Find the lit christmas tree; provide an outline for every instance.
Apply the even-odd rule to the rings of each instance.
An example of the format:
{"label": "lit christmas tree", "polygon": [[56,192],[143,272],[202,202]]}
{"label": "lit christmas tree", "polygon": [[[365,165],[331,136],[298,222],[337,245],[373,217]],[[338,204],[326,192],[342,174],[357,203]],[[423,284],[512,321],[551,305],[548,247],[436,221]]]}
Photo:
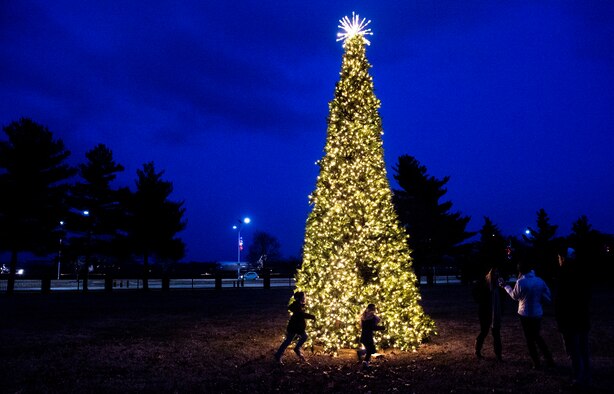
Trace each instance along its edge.
{"label": "lit christmas tree", "polygon": [[356,347],[360,335],[359,316],[368,303],[375,303],[387,331],[379,332],[375,342],[384,347],[393,347],[405,350],[417,348],[424,339],[434,332],[434,322],[423,312],[407,243],[407,234],[400,226],[392,202],[392,194],[386,172],[383,152],[381,119],[378,112],[380,102],[375,96],[366,55],[367,35],[372,33],[366,27],[370,23],[354,14],[351,20],[346,16],[341,22],[339,40],[343,40],[344,54],[339,81],[336,85],[334,100],[330,101],[325,155],[319,162],[320,170],[315,189],[309,200],[314,207],[307,220],[302,265],[296,276],[297,291],[304,291],[308,297],[308,311],[318,317],[310,334],[312,343],[323,346],[326,352],[335,352],[341,348]]}

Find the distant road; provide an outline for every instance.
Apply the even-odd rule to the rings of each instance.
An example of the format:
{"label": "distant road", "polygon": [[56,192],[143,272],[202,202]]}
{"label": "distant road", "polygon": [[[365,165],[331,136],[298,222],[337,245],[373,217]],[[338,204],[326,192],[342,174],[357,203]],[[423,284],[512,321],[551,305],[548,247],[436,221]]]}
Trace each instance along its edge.
{"label": "distant road", "polygon": [[[170,279],[170,289],[215,289],[215,279]],[[82,290],[83,281],[74,279],[61,279],[59,280],[51,280],[51,291],[73,291]],[[138,279],[115,279],[113,282],[113,291],[120,291],[133,290],[142,288],[142,280]],[[15,291],[41,291],[42,281],[34,279],[17,279],[15,283]],[[245,287],[264,287],[263,280],[261,279],[239,282],[235,279],[222,279],[222,288]],[[295,283],[294,278],[271,278],[271,287],[294,287]],[[104,290],[104,279],[88,279],[88,290],[97,291]],[[162,289],[162,279],[149,279],[148,284],[150,289]],[[7,280],[4,279],[0,281],[0,292],[6,291],[7,284]]]}
{"label": "distant road", "polygon": [[[170,279],[170,289],[215,289],[215,279],[202,279]],[[51,280],[51,291],[75,291],[82,290],[83,281],[74,279],[61,279],[59,280]],[[113,291],[120,291],[133,290],[142,288],[142,280],[138,279],[115,279],[113,285]],[[15,283],[15,291],[41,291],[41,280],[31,279],[17,279]],[[295,282],[294,278],[271,278],[271,287],[282,287],[291,288],[295,287]],[[461,281],[455,276],[434,276],[434,284],[457,284]],[[100,291],[104,290],[104,279],[88,279],[88,290],[96,291]],[[249,287],[251,288],[264,287],[262,278],[257,280],[245,281],[239,283],[239,287]],[[232,288],[238,286],[236,279],[222,279],[222,288]],[[162,279],[149,279],[149,289],[162,289]],[[0,282],[0,292],[6,292],[7,280],[3,278]],[[420,282],[422,284],[426,284],[426,277],[422,276]]]}

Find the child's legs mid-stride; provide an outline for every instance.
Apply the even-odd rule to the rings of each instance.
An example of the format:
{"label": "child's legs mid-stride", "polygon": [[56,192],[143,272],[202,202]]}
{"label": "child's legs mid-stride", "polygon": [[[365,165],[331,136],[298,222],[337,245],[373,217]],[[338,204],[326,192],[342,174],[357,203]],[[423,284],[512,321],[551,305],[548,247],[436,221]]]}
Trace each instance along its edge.
{"label": "child's legs mid-stride", "polygon": [[275,355],[275,357],[279,359],[283,354],[285,350],[290,344],[296,335],[296,333],[287,332],[284,340],[277,351]]}
{"label": "child's legs mid-stride", "polygon": [[302,346],[308,338],[307,334],[304,332],[287,332],[285,340],[283,341],[275,355],[279,360],[286,349],[297,335],[299,338],[295,347],[294,350],[296,353],[300,353],[300,350]]}
{"label": "child's legs mid-stride", "polygon": [[298,333],[294,334],[299,336],[299,340],[298,340],[294,350],[296,353],[300,353],[301,348],[303,344],[307,341],[308,337],[308,336],[305,331]]}
{"label": "child's legs mid-stride", "polygon": [[364,361],[369,362],[372,354],[376,353],[376,349],[372,338],[362,338],[361,342],[362,342],[365,348],[365,357]]}

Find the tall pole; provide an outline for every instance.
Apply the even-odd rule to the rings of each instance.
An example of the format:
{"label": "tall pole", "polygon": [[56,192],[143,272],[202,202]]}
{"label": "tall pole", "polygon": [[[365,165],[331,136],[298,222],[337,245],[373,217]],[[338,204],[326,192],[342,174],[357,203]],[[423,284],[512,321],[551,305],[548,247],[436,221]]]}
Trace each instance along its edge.
{"label": "tall pole", "polygon": [[60,280],[61,278],[61,258],[63,239],[63,227],[64,223],[65,222],[61,221],[59,222],[60,226],[60,235],[59,239],[58,256],[58,266],[57,279]]}
{"label": "tall pole", "polygon": [[88,291],[89,269],[91,249],[92,231],[92,219],[90,216],[90,211],[84,210],[82,213],[86,219],[87,233],[86,242],[85,269],[83,275],[83,286],[82,291],[87,292]]}
{"label": "tall pole", "polygon": [[238,254],[237,261],[237,277],[239,280],[240,276],[240,272],[241,262],[240,256],[241,252],[241,232],[242,224],[240,224],[238,228],[237,250],[237,256]]}
{"label": "tall pole", "polygon": [[237,220],[238,224],[232,227],[237,230],[238,237],[237,238],[237,279],[240,279],[241,257],[242,242],[241,235],[241,231],[243,224],[248,224],[252,221],[249,217],[245,217],[243,220],[239,219]]}

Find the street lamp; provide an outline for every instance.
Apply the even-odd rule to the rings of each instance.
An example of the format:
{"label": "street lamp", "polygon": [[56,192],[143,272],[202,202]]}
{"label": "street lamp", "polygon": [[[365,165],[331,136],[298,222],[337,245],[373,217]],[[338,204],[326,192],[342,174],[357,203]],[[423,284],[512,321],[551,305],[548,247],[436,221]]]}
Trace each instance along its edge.
{"label": "street lamp", "polygon": [[64,221],[59,221],[60,227],[60,235],[59,239],[58,258],[58,266],[57,279],[59,280],[61,277],[61,257],[63,241],[63,231]]}
{"label": "street lamp", "polygon": [[86,219],[88,223],[86,224],[87,228],[86,246],[85,265],[85,269],[83,275],[84,275],[83,280],[83,291],[88,291],[88,280],[90,260],[92,235],[92,222],[90,216],[90,210],[83,210],[82,214]]}
{"label": "street lamp", "polygon": [[233,226],[233,229],[237,230],[237,235],[238,233],[237,240],[237,279],[240,279],[241,257],[241,251],[243,248],[243,242],[241,236],[241,230],[244,224],[248,224],[252,221],[249,217],[245,217],[243,220],[239,219],[237,220],[238,224]]}

